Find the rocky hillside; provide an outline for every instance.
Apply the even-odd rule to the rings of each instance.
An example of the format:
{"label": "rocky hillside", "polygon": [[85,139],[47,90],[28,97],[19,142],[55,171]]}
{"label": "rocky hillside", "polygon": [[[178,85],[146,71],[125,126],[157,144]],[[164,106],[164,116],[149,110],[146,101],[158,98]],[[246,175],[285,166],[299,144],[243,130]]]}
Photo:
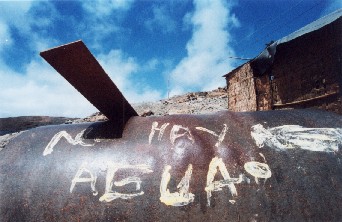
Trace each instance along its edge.
{"label": "rocky hillside", "polygon": [[59,117],[37,116],[24,116],[20,117],[0,118],[0,151],[7,144],[9,140],[20,134],[22,131],[40,126],[49,125],[63,124],[67,122],[73,121],[76,119],[70,118]]}
{"label": "rocky hillside", "polygon": [[[222,88],[219,88],[215,90],[207,92],[202,92],[188,93],[184,95],[171,97],[171,98],[154,102],[131,104],[140,116],[148,116],[155,115],[159,116],[177,114],[205,114],[227,109],[227,95],[226,90]],[[32,128],[45,125],[68,124],[87,122],[104,121],[108,119],[100,113],[96,113],[85,118],[75,119],[76,118],[53,117],[38,116],[34,117],[22,117],[0,118],[0,150],[5,147],[9,140],[18,135],[20,131],[26,130]]]}
{"label": "rocky hillside", "polygon": [[34,128],[39,126],[57,124],[62,124],[68,121],[72,121],[76,119],[72,118],[59,117],[37,116],[22,116],[20,117],[19,117],[0,118],[0,136],[3,135],[15,132],[22,131],[27,129]]}
{"label": "rocky hillside", "polygon": [[156,115],[160,116],[164,115],[181,114],[205,114],[227,109],[227,94],[225,89],[221,88],[208,92],[204,92],[188,93],[184,95],[172,97],[172,98],[151,103],[133,104],[135,109],[139,115]]}
{"label": "rocky hillside", "polygon": [[[217,89],[212,91],[206,92],[199,92],[189,93],[182,95],[173,97],[155,102],[140,103],[136,104],[132,104],[133,107],[137,112],[140,116],[149,116],[153,115],[158,116],[178,114],[205,114],[228,109],[227,108],[227,94],[226,89],[222,88]],[[85,118],[72,121],[72,123],[88,122],[101,121],[108,120],[105,116],[100,113],[97,113]]]}

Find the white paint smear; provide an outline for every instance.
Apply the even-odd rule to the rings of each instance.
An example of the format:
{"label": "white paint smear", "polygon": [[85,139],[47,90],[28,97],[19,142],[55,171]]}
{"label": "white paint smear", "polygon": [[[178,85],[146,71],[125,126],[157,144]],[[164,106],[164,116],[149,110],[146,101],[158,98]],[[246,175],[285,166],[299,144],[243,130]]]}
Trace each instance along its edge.
{"label": "white paint smear", "polygon": [[[237,196],[237,192],[236,188],[234,184],[241,183],[243,180],[243,175],[240,175],[239,178],[231,178],[225,165],[222,160],[222,158],[214,157],[209,165],[209,168],[207,176],[207,184],[205,188],[205,190],[207,193],[207,203],[209,207],[210,205],[210,201],[212,194],[213,191],[221,191],[223,187],[227,186],[232,196]],[[215,175],[217,174],[218,170],[220,171],[224,180],[216,181],[214,181]]]}
{"label": "white paint smear", "polygon": [[159,141],[161,141],[163,135],[166,128],[169,124],[170,123],[164,123],[160,128],[156,128],[158,127],[158,122],[153,122],[152,125],[151,131],[149,137],[149,144],[151,144],[153,137],[156,131],[159,131],[158,140]]}
{"label": "white paint smear", "polygon": [[89,144],[85,143],[82,141],[82,137],[85,131],[84,129],[83,131],[82,131],[76,135],[75,139],[73,139],[70,135],[70,134],[65,131],[61,131],[54,135],[53,137],[46,147],[43,152],[44,157],[45,156],[52,153],[53,151],[54,146],[64,137],[70,144],[75,145],[88,146],[92,146],[95,144]]}
{"label": "white paint smear", "polygon": [[297,125],[285,125],[266,129],[260,124],[252,126],[251,135],[255,141],[257,146],[261,148],[267,146],[279,150],[293,149],[295,148],[308,150],[312,151],[329,152],[337,152],[339,147],[342,143],[342,128],[307,128]]}
{"label": "white paint smear", "polygon": [[[113,181],[114,179],[115,173],[120,169],[131,169],[138,170],[145,174],[146,173],[151,173],[153,172],[148,165],[124,165],[116,164],[113,162],[109,161],[107,164],[107,169],[106,182],[105,193],[100,197],[99,201],[111,202],[112,201],[119,198],[124,199],[130,199],[144,194],[144,192],[140,190],[142,181],[139,177],[128,177],[119,181]],[[136,191],[140,191],[141,192],[129,193],[118,193],[120,192],[113,191],[113,185],[118,186],[123,186],[131,183],[135,183],[136,185]]]}
{"label": "white paint smear", "polygon": [[258,185],[259,181],[258,179],[261,178],[266,179],[271,177],[272,175],[271,171],[269,167],[266,163],[262,163],[254,161],[251,161],[244,164],[244,166],[245,170],[255,178],[255,181]]}
{"label": "white paint smear", "polygon": [[235,204],[237,202],[234,200],[230,200],[228,201],[232,204]]}
{"label": "white paint smear", "polygon": [[263,159],[266,164],[267,162],[265,156],[261,153],[258,154],[263,158]]}
{"label": "white paint smear", "polygon": [[[70,193],[72,193],[73,189],[74,189],[76,184],[79,183],[90,183],[92,191],[93,191],[93,195],[96,196],[98,193],[95,186],[97,178],[97,177],[96,173],[95,176],[90,170],[86,169],[87,162],[84,162],[79,169],[76,174],[72,182],[70,189]],[[91,176],[89,177],[81,177],[83,173],[87,173]]]}
{"label": "white paint smear", "polygon": [[[190,143],[194,143],[194,139],[189,128],[181,126],[182,125],[174,125],[171,130],[170,135],[170,140],[173,146],[174,144],[176,139],[180,138],[181,137],[185,136],[192,142]],[[180,133],[181,130],[184,133]]]}
{"label": "white paint smear", "polygon": [[171,174],[168,172],[172,169],[170,165],[165,166],[161,181],[160,188],[160,195],[161,193],[160,201],[165,204],[171,206],[184,206],[194,201],[195,194],[189,193],[189,186],[192,173],[192,166],[190,163],[186,172],[184,176],[181,180],[177,187],[179,189],[178,192],[170,193],[169,189],[167,187],[171,178]]}
{"label": "white paint smear", "polygon": [[215,133],[215,132],[203,127],[196,127],[197,130],[203,131],[208,133],[214,136],[218,137],[218,140],[216,144],[215,143],[215,147],[218,147],[223,141],[225,137],[226,133],[228,129],[227,125],[225,123],[223,129],[219,135]]}

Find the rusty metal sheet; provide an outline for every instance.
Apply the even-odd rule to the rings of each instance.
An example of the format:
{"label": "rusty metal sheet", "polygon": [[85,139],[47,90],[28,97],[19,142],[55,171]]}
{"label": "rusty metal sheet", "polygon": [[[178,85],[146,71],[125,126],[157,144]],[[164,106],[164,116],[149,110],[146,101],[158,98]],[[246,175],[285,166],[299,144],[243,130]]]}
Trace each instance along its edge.
{"label": "rusty metal sheet", "polygon": [[290,111],[273,111],[246,113],[222,112],[211,115],[174,115],[162,117],[133,117],[127,122],[122,139],[100,139],[101,135],[111,130],[111,126],[104,123],[51,126],[37,128],[23,133],[11,142],[0,154],[0,221],[342,221],[342,165],[341,161],[342,135],[342,116],[327,112],[314,110],[292,110]]}
{"label": "rusty metal sheet", "polygon": [[121,129],[130,117],[138,115],[106,73],[82,41],[77,41],[72,43],[48,50],[40,53],[41,56],[88,100],[101,112],[111,120]]}

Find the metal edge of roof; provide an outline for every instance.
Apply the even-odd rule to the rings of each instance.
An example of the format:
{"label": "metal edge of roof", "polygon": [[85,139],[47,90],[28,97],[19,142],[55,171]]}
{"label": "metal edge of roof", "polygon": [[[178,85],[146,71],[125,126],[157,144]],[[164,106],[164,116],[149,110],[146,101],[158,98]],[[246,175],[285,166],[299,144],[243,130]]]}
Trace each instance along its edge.
{"label": "metal edge of roof", "polygon": [[[342,16],[342,8],[341,8],[329,14],[314,21],[294,32],[274,42],[271,46],[275,44],[277,45],[288,42],[296,38],[306,34],[317,30],[333,22],[338,19]],[[254,62],[261,56],[267,52],[268,52],[267,47],[263,50],[262,50],[260,54],[250,61],[246,62],[232,70],[223,76],[227,78],[230,74],[240,68],[244,65],[250,62]]]}
{"label": "metal edge of roof", "polygon": [[278,40],[277,39],[278,45],[282,43],[288,42],[296,38],[306,34],[317,30],[333,22],[342,16],[342,8],[341,8],[323,17],[322,17],[292,33]]}

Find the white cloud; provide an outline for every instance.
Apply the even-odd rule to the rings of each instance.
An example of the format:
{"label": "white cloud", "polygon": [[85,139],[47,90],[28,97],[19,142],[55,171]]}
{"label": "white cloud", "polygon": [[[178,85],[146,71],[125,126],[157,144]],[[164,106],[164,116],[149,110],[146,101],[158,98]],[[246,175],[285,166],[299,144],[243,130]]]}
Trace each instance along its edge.
{"label": "white cloud", "polygon": [[130,57],[126,57],[125,59],[123,53],[119,50],[112,50],[107,54],[102,54],[98,56],[98,58],[99,62],[114,82],[118,87],[120,89],[124,90],[128,88],[129,83],[129,79],[133,73],[137,71],[138,67],[138,65],[134,58]]}
{"label": "white cloud", "polygon": [[[19,73],[15,71],[10,67],[0,58],[0,117],[27,115],[43,115],[77,117],[84,117],[96,111],[94,107],[48,64],[40,58],[33,56],[31,60],[28,64],[24,64],[23,72]],[[22,2],[6,3],[6,7],[2,7],[4,3],[0,2],[0,50],[6,46],[2,44],[2,39],[8,39],[8,44],[14,40],[11,36],[10,27],[18,30],[19,34],[24,36],[31,41],[30,49],[36,52],[44,50],[50,47],[60,44],[58,41],[52,38],[47,38],[33,31],[34,27],[41,29],[48,28],[54,20],[61,16],[54,6],[51,2],[29,2]],[[97,56],[100,62],[130,103],[160,99],[161,93],[146,86],[135,80],[134,74],[141,70],[147,68],[138,63],[133,57],[125,56],[121,50],[112,50],[108,53]],[[79,27],[75,27],[75,29],[81,28],[82,24],[85,24],[84,29],[91,36],[94,41],[92,47],[103,37],[120,30],[117,20],[106,20],[110,14],[127,11],[134,1],[118,1],[110,1],[111,5],[104,5],[105,2],[99,2],[84,1],[84,4],[95,4],[94,8],[88,7],[85,16],[88,20],[83,22]],[[148,61],[151,69],[157,64],[155,60]],[[92,13],[97,13],[94,17]],[[50,16],[48,20],[46,16]]]}
{"label": "white cloud", "polygon": [[187,12],[183,18],[183,30],[186,30],[191,29],[192,24],[192,20],[191,22],[193,15],[193,13],[189,12],[188,13]]}
{"label": "white cloud", "polygon": [[154,58],[150,59],[148,62],[147,60],[146,66],[146,70],[155,70],[159,63],[159,60],[157,58]]}
{"label": "white cloud", "polygon": [[[16,73],[0,61],[0,89],[0,117],[27,115],[45,115],[56,116],[79,117],[84,117],[96,112],[96,108],[91,105],[88,101],[49,65],[42,60],[38,61],[32,61],[27,67],[24,73]],[[140,84],[134,80],[134,74],[142,67],[131,57],[125,57],[120,50],[112,50],[107,54],[103,54],[98,57],[100,63],[130,103],[156,100],[161,98],[161,93],[157,91]]]}
{"label": "white cloud", "polygon": [[231,14],[230,19],[231,23],[233,27],[241,27],[241,23],[240,22],[236,16],[235,14]]}
{"label": "white cloud", "polygon": [[[0,88],[2,89],[0,93],[0,117],[24,115],[43,115],[72,116],[89,114],[90,110],[96,110],[90,104],[61,77],[46,63],[44,63],[42,59],[36,60],[38,56],[34,56],[29,64],[22,64],[24,71],[21,73],[17,73],[0,58]],[[50,2],[16,1],[14,2],[0,2],[0,52],[4,45],[2,39],[9,46],[9,44],[17,44],[11,34],[10,30],[15,29],[19,35],[30,40],[28,44],[29,48],[35,52],[45,49],[56,41],[52,39],[45,38],[32,30],[35,26],[41,28],[51,26],[51,21],[59,15]]]}
{"label": "white cloud", "polygon": [[149,59],[145,62],[141,66],[139,69],[139,71],[141,71],[147,73],[151,72],[156,71],[158,67],[163,66],[164,68],[163,60],[162,60],[155,58],[151,58]]}
{"label": "white cloud", "polygon": [[[16,72],[10,67],[0,58],[0,108],[0,117],[28,115],[75,116],[86,116],[97,110],[45,62],[41,59],[33,56],[31,62],[27,64],[23,64],[24,70],[22,73]],[[48,27],[53,19],[59,16],[53,5],[49,2],[43,2],[21,1],[19,2],[0,2],[0,51],[10,44],[16,44],[14,39],[11,37],[10,28],[16,29],[19,34],[30,40],[29,45],[32,51],[38,52],[49,47],[57,41],[46,38],[33,31],[33,27],[40,27],[38,28]]]}
{"label": "white cloud", "polygon": [[71,117],[80,116],[86,116],[97,110],[70,85],[46,63],[42,61],[38,62],[33,60],[28,66],[24,73],[16,73],[4,65],[0,65],[0,77],[1,81],[0,86],[2,89],[0,92],[0,117],[27,115],[39,115],[62,116],[67,116]]}
{"label": "white cloud", "polygon": [[[129,102],[132,103],[157,100],[161,98],[161,92],[150,88],[148,86],[141,84],[134,78],[134,74],[143,69],[146,69],[146,67],[138,64],[136,60],[132,57],[128,57],[124,55],[121,50],[112,50],[107,54],[103,54],[98,56],[98,60],[101,65],[111,78]],[[151,60],[151,64],[155,62],[154,60]]]}
{"label": "white cloud", "polygon": [[75,26],[79,27],[83,36],[90,40],[91,48],[100,50],[103,46],[101,45],[102,40],[107,38],[114,34],[118,36],[123,35],[127,31],[126,28],[121,26],[120,22],[125,16],[128,10],[133,6],[134,0],[102,0],[100,1],[81,1],[83,8],[85,12],[84,20],[81,25],[78,21],[74,21]]}
{"label": "white cloud", "polygon": [[31,2],[22,2],[22,4],[19,3],[21,2],[0,2],[0,52],[7,46],[13,44],[13,40],[11,36],[10,30],[10,26],[16,27],[20,30],[27,30],[28,25],[24,15],[27,13],[31,6]]}
{"label": "white cloud", "polygon": [[[30,48],[35,51],[40,51],[52,45],[57,40],[51,39],[47,39],[42,36],[38,33],[32,30],[35,27],[43,28],[45,27],[49,27],[54,19],[59,18],[60,16],[57,11],[54,7],[52,3],[47,1],[8,1],[4,2],[0,2],[0,33],[1,31],[1,24],[3,24],[7,27],[8,35],[10,35],[9,28],[15,28],[18,33],[26,38],[30,39],[29,44]],[[15,44],[14,39],[9,38],[7,42],[8,44],[11,39],[10,43]],[[0,35],[0,45],[1,43],[1,33]]]}
{"label": "white cloud", "polygon": [[160,31],[163,33],[170,33],[175,31],[176,29],[176,22],[172,18],[168,10],[164,7],[160,7],[154,6],[153,9],[153,17],[150,19],[145,21],[145,27],[151,31]]}
{"label": "white cloud", "polygon": [[225,81],[221,76],[233,68],[227,59],[226,61],[227,55],[233,55],[233,49],[229,46],[230,40],[229,29],[239,25],[237,18],[231,14],[231,6],[222,0],[213,1],[199,0],[194,1],[195,10],[190,19],[188,14],[184,20],[187,24],[190,21],[193,27],[193,34],[186,47],[187,51],[187,56],[181,60],[179,64],[171,72],[171,94],[174,95],[176,94],[194,90],[210,90],[225,85]]}
{"label": "white cloud", "polygon": [[0,53],[6,46],[10,46],[12,43],[12,41],[11,34],[10,34],[8,26],[3,22],[0,21]]}
{"label": "white cloud", "polygon": [[27,25],[28,21],[26,15],[30,9],[33,3],[32,1],[21,1],[23,2],[15,1],[8,1],[4,2],[0,2],[0,20],[5,21],[8,25],[12,25],[23,30],[25,30],[30,27]]}
{"label": "white cloud", "polygon": [[98,1],[83,1],[82,4],[83,8],[92,14],[97,16],[99,17],[108,16],[114,11],[124,10],[128,10],[132,5],[134,1],[135,0],[102,0]]}

